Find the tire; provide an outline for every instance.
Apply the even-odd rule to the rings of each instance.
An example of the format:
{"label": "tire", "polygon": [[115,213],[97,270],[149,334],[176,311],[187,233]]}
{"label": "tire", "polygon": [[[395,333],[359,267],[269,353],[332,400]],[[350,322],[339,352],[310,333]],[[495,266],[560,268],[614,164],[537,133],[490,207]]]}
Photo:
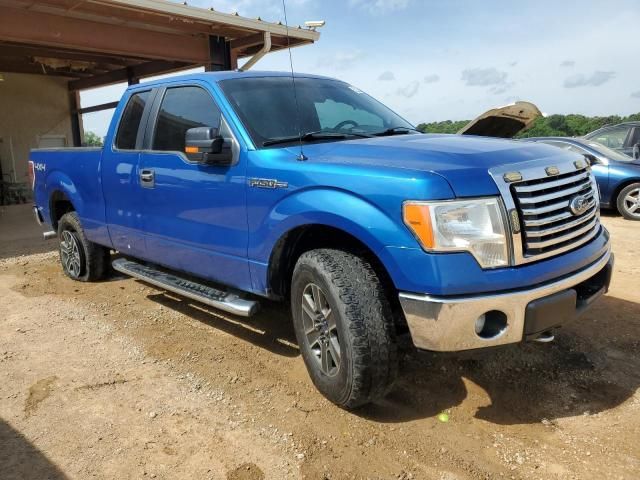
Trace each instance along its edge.
{"label": "tire", "polygon": [[640,183],[636,182],[629,185],[622,189],[617,198],[617,208],[620,214],[625,218],[631,220],[640,221]]}
{"label": "tire", "polygon": [[397,348],[395,327],[392,312],[381,283],[370,264],[363,259],[341,250],[320,249],[304,253],[298,260],[293,273],[291,289],[291,304],[295,332],[306,367],[315,386],[330,401],[344,408],[355,408],[384,397],[390,389],[397,374]]}
{"label": "tire", "polygon": [[76,212],[70,212],[63,215],[58,223],[58,232],[60,260],[65,274],[73,280],[85,282],[97,281],[104,278],[109,269],[110,253],[108,249],[87,240],[84,233],[78,216]]}

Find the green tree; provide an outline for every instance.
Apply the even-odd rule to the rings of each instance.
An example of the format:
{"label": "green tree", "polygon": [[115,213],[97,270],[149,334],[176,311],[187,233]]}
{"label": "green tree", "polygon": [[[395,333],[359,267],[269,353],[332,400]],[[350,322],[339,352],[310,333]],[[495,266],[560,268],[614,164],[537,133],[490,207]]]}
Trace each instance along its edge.
{"label": "green tree", "polygon": [[93,132],[89,131],[85,131],[84,134],[83,144],[84,146],[95,147],[102,147],[103,145],[103,139]]}

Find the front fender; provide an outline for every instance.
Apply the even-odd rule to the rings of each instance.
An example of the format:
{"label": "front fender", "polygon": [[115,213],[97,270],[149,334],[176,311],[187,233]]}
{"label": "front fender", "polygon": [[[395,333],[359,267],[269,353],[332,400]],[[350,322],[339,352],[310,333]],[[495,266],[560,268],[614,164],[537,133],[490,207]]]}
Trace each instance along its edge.
{"label": "front fender", "polygon": [[282,237],[295,228],[307,225],[324,225],[341,230],[355,237],[369,248],[379,259],[388,271],[395,271],[395,260],[388,252],[387,246],[393,246],[397,248],[416,248],[417,242],[401,221],[401,201],[395,206],[393,216],[378,206],[350,192],[331,188],[313,188],[292,194],[283,199],[266,215],[260,221],[256,218],[250,235],[249,258],[252,265],[252,274],[255,290],[262,290],[266,284],[267,271],[271,254],[276,244]]}
{"label": "front fender", "polygon": [[330,226],[345,231],[358,239],[376,253],[381,252],[386,246],[403,247],[416,247],[416,241],[402,222],[401,202],[395,207],[397,218],[392,218],[390,214],[363,198],[340,189],[314,188],[290,195],[277,204],[252,233],[251,237],[254,242],[250,247],[249,258],[260,261],[268,261],[271,251],[278,240],[289,231],[300,226],[315,224]]}

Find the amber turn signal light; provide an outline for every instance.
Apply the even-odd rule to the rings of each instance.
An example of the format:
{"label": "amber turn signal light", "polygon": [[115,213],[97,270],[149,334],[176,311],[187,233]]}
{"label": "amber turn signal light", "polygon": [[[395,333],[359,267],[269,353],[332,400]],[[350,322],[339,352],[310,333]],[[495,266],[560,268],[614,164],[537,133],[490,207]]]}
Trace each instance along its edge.
{"label": "amber turn signal light", "polygon": [[194,146],[186,146],[185,148],[185,152],[188,153],[199,153],[199,148]]}
{"label": "amber turn signal light", "polygon": [[420,241],[425,248],[433,249],[435,245],[433,231],[431,220],[431,215],[429,210],[429,206],[418,203],[405,203],[403,209],[403,218],[404,222],[412,231]]}

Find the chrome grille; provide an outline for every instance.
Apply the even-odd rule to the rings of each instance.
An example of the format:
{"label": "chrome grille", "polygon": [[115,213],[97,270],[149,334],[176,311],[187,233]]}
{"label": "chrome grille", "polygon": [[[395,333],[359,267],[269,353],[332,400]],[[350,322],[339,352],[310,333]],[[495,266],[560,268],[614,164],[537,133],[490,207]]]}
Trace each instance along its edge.
{"label": "chrome grille", "polygon": [[[556,175],[522,181],[511,185],[511,193],[520,218],[522,249],[522,254],[527,257],[548,256],[561,251],[565,251],[583,244],[595,235],[599,229],[599,205],[597,188],[588,167]],[[576,213],[571,209],[571,203],[577,196],[584,199],[583,211]]]}

